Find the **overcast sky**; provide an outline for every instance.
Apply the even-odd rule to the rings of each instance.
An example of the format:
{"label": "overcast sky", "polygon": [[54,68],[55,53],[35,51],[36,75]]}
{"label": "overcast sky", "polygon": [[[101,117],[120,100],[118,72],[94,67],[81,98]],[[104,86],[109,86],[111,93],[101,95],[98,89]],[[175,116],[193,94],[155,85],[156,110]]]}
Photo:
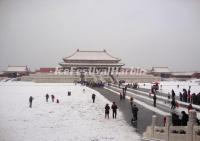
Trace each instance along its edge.
{"label": "overcast sky", "polygon": [[59,62],[62,62],[62,58],[72,54],[78,48],[81,50],[101,50],[105,49],[114,56],[122,59],[122,62],[129,66],[145,68],[150,68],[153,66],[167,66],[174,71],[183,71],[200,70],[200,0],[0,0],[0,71],[10,65],[28,65],[32,70],[41,67],[57,67]]}

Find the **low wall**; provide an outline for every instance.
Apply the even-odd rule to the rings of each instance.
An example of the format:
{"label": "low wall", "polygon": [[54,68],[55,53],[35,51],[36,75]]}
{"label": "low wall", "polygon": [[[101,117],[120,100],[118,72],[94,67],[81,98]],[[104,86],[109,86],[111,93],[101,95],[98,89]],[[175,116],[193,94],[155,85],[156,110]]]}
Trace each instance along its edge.
{"label": "low wall", "polygon": [[32,81],[38,83],[73,83],[75,81],[80,81],[80,77],[79,76],[71,75],[63,75],[47,74],[35,74],[33,75],[27,76],[23,76],[21,79],[21,81]]}
{"label": "low wall", "polygon": [[115,76],[118,81],[123,80],[125,80],[127,84],[128,83],[139,83],[137,82],[144,83],[150,83],[156,81],[160,81],[161,79],[161,77],[157,77],[152,75],[118,75],[120,76]]}
{"label": "low wall", "polygon": [[189,120],[187,124],[189,125],[185,126],[172,126],[171,121],[171,116],[169,115],[166,116],[166,123],[165,127],[161,126],[156,126],[156,118],[158,117],[154,116],[152,118],[152,125],[148,127],[146,131],[144,132],[143,137],[152,139],[151,138],[168,141],[200,141],[200,126],[197,126],[196,123],[196,111],[192,110],[189,113]]}

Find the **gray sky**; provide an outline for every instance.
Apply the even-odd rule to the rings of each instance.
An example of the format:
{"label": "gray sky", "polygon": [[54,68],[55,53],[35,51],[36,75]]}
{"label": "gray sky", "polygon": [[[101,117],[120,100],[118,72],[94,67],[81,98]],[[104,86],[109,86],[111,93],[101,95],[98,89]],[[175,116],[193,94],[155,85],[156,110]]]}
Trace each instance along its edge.
{"label": "gray sky", "polygon": [[32,69],[43,67],[51,67],[58,66],[58,63],[62,61],[62,58],[72,54],[78,48],[81,50],[101,50],[105,49],[113,55],[122,59],[122,62],[129,66],[147,68],[154,66],[167,66],[174,71],[181,71],[200,70],[200,0],[0,0],[0,71],[9,65],[27,65]]}

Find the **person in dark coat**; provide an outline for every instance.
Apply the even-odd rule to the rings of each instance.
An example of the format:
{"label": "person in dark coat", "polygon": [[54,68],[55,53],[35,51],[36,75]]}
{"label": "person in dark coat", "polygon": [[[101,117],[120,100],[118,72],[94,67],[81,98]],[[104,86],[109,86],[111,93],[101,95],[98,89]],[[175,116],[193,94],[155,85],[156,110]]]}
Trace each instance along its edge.
{"label": "person in dark coat", "polygon": [[188,90],[187,98],[187,102],[190,103],[191,99],[191,97],[190,90]]}
{"label": "person in dark coat", "polygon": [[122,94],[120,92],[120,100],[124,99],[123,98]]}
{"label": "person in dark coat", "polygon": [[174,113],[172,113],[172,125],[175,126],[180,126],[181,124],[181,120],[180,120],[178,115]]}
{"label": "person in dark coat", "polygon": [[156,99],[156,94],[154,94],[153,99],[153,103],[155,108],[156,106],[156,101],[157,97]]}
{"label": "person in dark coat", "polygon": [[32,108],[32,102],[34,98],[31,96],[29,98],[29,107]]}
{"label": "person in dark coat", "polygon": [[107,117],[109,120],[109,114],[110,108],[109,104],[106,104],[105,109],[105,119]]}
{"label": "person in dark coat", "polygon": [[125,93],[127,90],[127,86],[126,84],[124,91],[125,89]]}
{"label": "person in dark coat", "polygon": [[56,103],[59,103],[59,99],[58,100],[57,98]]}
{"label": "person in dark coat", "polygon": [[180,101],[183,101],[183,96],[181,92],[179,94]]}
{"label": "person in dark coat", "polygon": [[136,121],[137,119],[138,111],[139,111],[138,107],[134,104],[132,107],[132,112],[133,116],[132,121]]}
{"label": "person in dark coat", "polygon": [[95,98],[96,96],[97,95],[93,94],[92,95],[93,104],[95,102]]}
{"label": "person in dark coat", "polygon": [[131,97],[130,100],[130,104],[132,107],[133,103],[133,97]]}
{"label": "person in dark coat", "polygon": [[171,109],[175,109],[176,107],[176,103],[175,99],[172,99],[171,104]]}
{"label": "person in dark coat", "polygon": [[175,93],[173,89],[172,88],[171,94],[172,92],[172,99],[175,99]]}
{"label": "person in dark coat", "polygon": [[196,104],[197,104],[197,100],[196,95],[194,92],[191,97],[191,103]]}
{"label": "person in dark coat", "polygon": [[47,93],[45,97],[46,97],[46,102],[48,102],[49,96]]}
{"label": "person in dark coat", "polygon": [[52,102],[54,102],[55,96],[53,95],[51,95]]}
{"label": "person in dark coat", "polygon": [[200,105],[200,93],[198,93],[196,97],[197,103],[197,105]]}
{"label": "person in dark coat", "polygon": [[187,102],[187,90],[185,89],[183,89],[183,102]]}
{"label": "person in dark coat", "polygon": [[111,107],[113,112],[113,118],[117,119],[116,118],[117,114],[117,108],[118,108],[116,104],[115,103],[114,101]]}
{"label": "person in dark coat", "polygon": [[124,87],[123,89],[123,98],[124,100],[126,96],[126,92]]}
{"label": "person in dark coat", "polygon": [[181,123],[182,126],[187,126],[187,124],[189,117],[185,112],[186,111],[182,111],[181,114],[182,114]]}

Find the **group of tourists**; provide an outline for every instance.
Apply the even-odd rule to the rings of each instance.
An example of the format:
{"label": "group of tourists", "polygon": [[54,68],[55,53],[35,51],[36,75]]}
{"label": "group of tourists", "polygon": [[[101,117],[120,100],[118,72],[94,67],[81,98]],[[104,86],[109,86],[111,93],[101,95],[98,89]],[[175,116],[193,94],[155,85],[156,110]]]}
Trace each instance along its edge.
{"label": "group of tourists", "polygon": [[116,119],[117,115],[117,110],[118,108],[115,102],[114,101],[111,107],[111,108],[110,107],[109,104],[106,104],[105,109],[105,118],[108,118],[109,120],[110,108],[111,109],[112,109],[112,113],[113,119]]}
{"label": "group of tourists", "polygon": [[181,101],[194,104],[199,105],[200,105],[200,91],[198,94],[194,93],[191,93],[190,87],[188,90],[184,89],[183,88],[183,92],[180,92],[179,95],[180,101]]}
{"label": "group of tourists", "polygon": [[[31,95],[29,98],[29,108],[32,108],[32,104],[34,99]],[[46,101],[47,102],[48,102],[50,97],[48,93],[45,95]],[[55,100],[55,96],[53,95],[51,95],[51,101],[54,102]],[[59,99],[56,99],[56,103],[59,103],[60,102]]]}
{"label": "group of tourists", "polygon": [[180,118],[177,114],[173,113],[172,114],[172,122],[173,126],[187,126],[187,123],[189,119],[188,113],[187,115],[185,111],[181,111],[181,116]]}
{"label": "group of tourists", "polygon": [[125,99],[127,90],[127,86],[126,86],[122,88],[122,93],[120,93],[120,100]]}

